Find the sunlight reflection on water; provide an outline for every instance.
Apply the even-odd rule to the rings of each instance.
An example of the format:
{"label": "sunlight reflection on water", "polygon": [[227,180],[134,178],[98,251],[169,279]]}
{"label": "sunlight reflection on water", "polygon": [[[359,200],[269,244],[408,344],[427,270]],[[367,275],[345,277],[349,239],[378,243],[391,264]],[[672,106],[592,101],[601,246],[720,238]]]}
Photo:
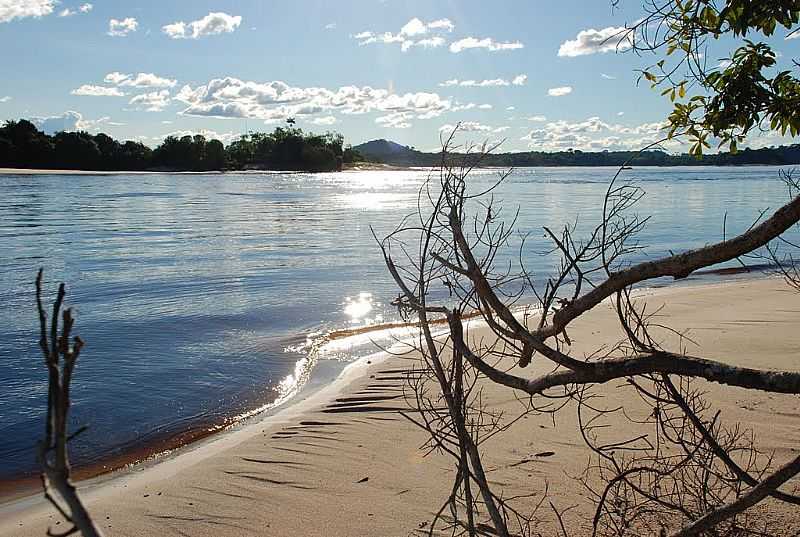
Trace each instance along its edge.
{"label": "sunlight reflection on water", "polygon": [[[69,303],[78,307],[77,331],[87,343],[74,380],[74,421],[90,427],[74,444],[78,463],[155,436],[174,434],[199,421],[226,423],[290,399],[313,374],[317,360],[350,360],[376,351],[373,341],[407,329],[392,327],[382,333],[356,331],[398,320],[389,304],[397,294],[369,228],[382,237],[417,208],[418,190],[430,173],[426,171],[365,171],[334,174],[246,174],[175,176],[0,176],[0,302],[0,437],[0,477],[36,470],[32,448],[38,439],[47,394],[36,346],[36,320],[31,309],[32,279],[40,265],[44,267],[48,293],[59,280],[67,282]],[[746,229],[763,208],[778,206],[786,197],[775,167],[633,169],[626,177],[640,181],[648,193],[637,210],[653,217],[639,239],[650,247],[638,255],[646,258],[719,240],[726,211],[728,234]],[[557,227],[578,217],[581,227],[593,223],[602,206],[598,203],[614,170],[606,168],[519,169],[493,194],[504,203],[506,217],[521,207],[518,229],[533,232],[522,255],[539,283],[547,277],[554,261],[540,233],[543,224]],[[497,170],[477,170],[469,185],[482,190],[495,181]],[[342,329],[350,337],[326,340],[323,335]],[[519,251],[513,247],[498,263],[514,262]]]}

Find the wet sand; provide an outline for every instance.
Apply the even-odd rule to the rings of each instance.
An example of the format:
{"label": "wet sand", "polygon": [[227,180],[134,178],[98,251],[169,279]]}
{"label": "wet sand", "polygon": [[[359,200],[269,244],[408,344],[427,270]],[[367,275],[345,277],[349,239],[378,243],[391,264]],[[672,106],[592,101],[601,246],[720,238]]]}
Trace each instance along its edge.
{"label": "wet sand", "polygon": [[[127,471],[111,479],[82,485],[89,508],[109,535],[190,535],[194,536],[287,535],[328,536],[401,536],[421,534],[449,491],[453,469],[452,459],[423,451],[426,435],[399,413],[409,410],[402,392],[417,357],[412,354],[404,356],[375,356],[348,366],[336,382],[276,414],[233,432],[221,434],[160,463]],[[686,330],[699,347],[689,346],[689,352],[735,364],[767,368],[799,370],[800,330],[800,296],[776,278],[759,278],[709,285],[668,288],[650,292],[646,299],[652,307],[666,305],[658,320],[680,330]],[[574,535],[584,535],[590,525],[592,509],[573,478],[585,469],[589,454],[578,433],[574,409],[564,408],[553,421],[550,415],[529,414],[483,446],[490,479],[505,496],[532,491],[531,505],[538,502],[547,482],[550,500],[560,509],[576,505],[564,518]],[[800,398],[703,384],[727,425],[737,422],[757,433],[761,450],[774,453],[777,465],[795,456],[800,446]],[[42,536],[50,524],[57,530],[65,528],[51,508],[37,497],[0,506],[0,536]],[[573,354],[580,356],[621,338],[613,312],[605,303],[570,329]],[[525,401],[507,389],[488,384],[484,386],[486,402],[510,421],[525,411]],[[598,387],[606,405],[626,404],[633,414],[647,412],[630,390],[620,389],[621,382]],[[767,501],[763,507],[789,536],[800,530],[800,513]],[[542,535],[556,535],[550,514],[543,511]],[[524,373],[531,376],[546,372],[548,365],[537,359]],[[489,336],[485,328],[472,328],[471,337]],[[789,492],[800,487],[797,479],[783,488]]]}

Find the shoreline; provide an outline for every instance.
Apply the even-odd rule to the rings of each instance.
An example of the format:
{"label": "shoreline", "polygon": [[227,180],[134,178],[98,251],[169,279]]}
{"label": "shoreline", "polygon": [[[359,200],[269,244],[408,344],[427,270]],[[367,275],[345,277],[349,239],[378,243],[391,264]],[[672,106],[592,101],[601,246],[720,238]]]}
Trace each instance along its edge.
{"label": "shoreline", "polygon": [[[341,173],[334,170],[329,172],[318,172],[291,170],[245,169],[237,170],[232,169],[227,170],[189,171],[165,170],[86,170],[64,169],[14,168],[0,168],[0,175],[25,176],[52,175],[85,176],[148,175],[221,175],[264,175],[287,174]],[[391,165],[379,163],[364,162],[345,165],[341,172],[380,171],[412,171],[420,169],[420,167]]]}
{"label": "shoreline", "polygon": [[[23,176],[54,175],[83,176],[150,175],[245,175],[304,174],[355,172],[393,171],[420,171],[437,169],[437,166],[387,164],[372,162],[363,162],[359,163],[346,164],[341,171],[318,172],[291,170],[244,169],[238,170],[178,171],[164,170],[136,170],[132,171],[118,170],[85,170],[63,169],[14,168],[0,168],[0,175]],[[743,164],[711,165],[693,164],[691,165],[637,165],[631,169],[652,169],[675,168],[683,169],[694,168],[730,168],[779,167],[794,166],[787,164]],[[495,170],[518,169],[603,168],[619,170],[620,166],[608,165],[564,165],[562,166],[481,166],[477,169]]]}
{"label": "shoreline", "polygon": [[[344,487],[362,501],[356,480],[349,481],[352,472],[367,475],[378,462],[384,472],[397,467],[396,460],[412,460],[408,479],[417,480],[432,490],[417,491],[428,500],[414,500],[403,508],[416,512],[439,492],[439,479],[450,470],[440,462],[427,463],[421,471],[424,458],[418,460],[414,454],[425,437],[395,413],[406,407],[396,380],[405,358],[380,352],[359,359],[345,366],[335,380],[266,415],[153,460],[78,484],[93,513],[123,516],[144,534],[142,514],[153,510],[144,507],[148,497],[163,494],[176,502],[167,510],[194,509],[196,498],[188,504],[179,497],[205,498],[203,502],[220,501],[218,494],[240,490],[234,482],[239,470],[217,471],[216,466],[227,467],[247,461],[274,459],[275,464],[295,451],[309,451],[309,458],[328,441],[334,452],[314,465],[314,472],[300,472],[302,478],[312,477],[325,468],[325,485]],[[723,281],[642,289],[647,299],[662,300],[682,306],[684,302],[703,301],[714,304],[720,295],[735,296],[748,293],[756,297],[783,291],[784,282],[777,278],[746,278]],[[53,516],[39,493],[0,505],[0,535],[35,535]],[[291,518],[284,510],[302,512],[302,507],[281,499],[283,494],[304,495],[305,488],[272,486],[256,486],[258,498],[265,493],[264,502],[275,494],[283,516]],[[283,483],[295,482],[286,475],[302,470],[302,466],[274,467],[263,467],[271,473],[265,479]],[[204,493],[184,490],[183,497],[178,492],[186,485],[173,484],[173,480],[184,482],[202,481]],[[381,400],[373,405],[348,402],[357,398]],[[767,437],[767,441],[780,441],[778,452],[783,452],[792,439],[776,440]],[[393,439],[396,444],[382,445],[382,451],[371,444]],[[337,457],[359,461],[341,467]],[[389,396],[376,397],[379,383]],[[784,418],[800,425],[800,414]],[[251,454],[272,449],[273,456]],[[230,509],[247,508],[247,502],[243,505],[232,503]],[[295,465],[308,464],[304,455]],[[348,476],[340,483],[340,472],[347,472]],[[212,535],[241,535],[221,531]],[[363,535],[386,535],[377,530]],[[522,446],[512,443],[514,454]],[[371,430],[380,426],[382,435]],[[307,535],[327,535],[310,531]],[[24,526],[25,532],[13,533]],[[369,507],[377,513],[380,507]],[[274,535],[285,535],[277,529]],[[261,518],[255,513],[247,517]],[[446,478],[441,484],[448,487]],[[335,429],[324,435],[326,429]]]}
{"label": "shoreline", "polygon": [[[73,465],[72,474],[76,482],[89,483],[99,480],[113,479],[115,475],[142,466],[146,467],[158,463],[166,458],[178,456],[184,451],[207,442],[212,442],[218,437],[247,427],[249,423],[267,419],[311,396],[324,387],[335,382],[348,366],[358,362],[363,356],[343,366],[333,375],[319,372],[320,365],[317,361],[308,378],[295,395],[281,401],[277,400],[260,402],[253,408],[219,413],[218,419],[209,419],[192,423],[188,429],[167,431],[161,436],[144,443],[137,444],[112,455],[103,457],[84,465]],[[663,285],[659,284],[638,289],[637,293],[659,292],[670,288],[701,287],[720,285],[736,281],[770,277],[766,272],[768,265],[752,265],[745,268],[739,266],[698,271],[681,282]],[[412,324],[399,322],[384,323],[332,330],[318,337],[316,343],[309,346],[321,348],[328,344],[352,338],[371,338],[373,334],[388,336],[395,332],[408,330]],[[0,480],[0,506],[36,495],[41,487],[39,473],[27,475],[18,475]],[[434,319],[430,322],[435,326],[445,326],[445,319]],[[472,319],[476,313],[464,314],[464,320]]]}
{"label": "shoreline", "polygon": [[[94,461],[86,465],[74,466],[72,474],[76,483],[90,485],[122,477],[127,473],[139,471],[162,463],[231,434],[236,434],[252,426],[274,419],[329,387],[345,387],[342,383],[348,377],[347,370],[363,360],[375,360],[379,357],[388,358],[382,350],[356,359],[346,364],[334,375],[319,373],[319,362],[314,366],[307,381],[301,386],[296,394],[282,401],[267,402],[252,409],[226,416],[220,420],[193,423],[189,429],[172,432],[146,443],[133,446],[123,452]],[[666,294],[672,291],[690,288],[706,288],[728,285],[739,282],[756,281],[774,277],[766,273],[768,265],[753,265],[746,268],[739,266],[698,271],[686,279],[676,283],[659,284],[637,289],[636,293],[643,296]],[[0,514],[5,506],[35,497],[40,491],[41,484],[39,474],[15,476],[0,481]],[[390,335],[398,331],[408,331],[414,324],[398,322],[385,323],[331,331],[319,337],[319,346],[351,338],[369,337],[376,332]],[[447,324],[443,319],[435,319],[430,322],[435,326]],[[473,319],[475,314],[465,314],[464,320]],[[482,323],[480,318],[470,322]]]}
{"label": "shoreline", "polygon": [[[218,428],[185,443],[154,453],[150,452],[145,458],[133,458],[120,455],[120,459],[127,460],[112,468],[86,477],[73,480],[80,489],[92,494],[106,487],[115,488],[120,485],[126,487],[129,482],[138,483],[152,472],[167,470],[175,471],[199,462],[223,449],[234,446],[258,433],[257,429],[290,422],[306,413],[312,405],[329,402],[342,393],[348,384],[362,377],[364,370],[370,366],[379,364],[391,358],[385,351],[378,352],[361,357],[345,365],[336,377],[327,383],[322,379],[307,382],[296,395],[285,402],[228,426]],[[0,515],[8,515],[31,506],[48,507],[41,495],[41,483],[38,474],[30,478],[12,479],[7,483],[35,483],[36,487],[20,495],[12,496],[0,495]],[[79,476],[87,469],[82,468],[72,473]],[[4,529],[0,521],[0,530]]]}

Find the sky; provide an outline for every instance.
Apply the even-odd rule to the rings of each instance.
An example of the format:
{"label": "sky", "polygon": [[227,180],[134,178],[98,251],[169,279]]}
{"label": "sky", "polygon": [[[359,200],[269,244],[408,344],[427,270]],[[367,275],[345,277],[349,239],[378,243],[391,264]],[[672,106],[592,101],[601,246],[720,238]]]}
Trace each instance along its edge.
{"label": "sky", "polygon": [[[624,0],[614,9],[609,0],[493,0],[295,0],[287,3],[262,0],[93,0],[0,0],[0,47],[1,51],[0,119],[32,118],[44,131],[81,130],[157,145],[165,136],[201,133],[227,143],[248,131],[268,131],[292,117],[303,130],[341,132],[352,145],[381,137],[425,151],[439,149],[441,136],[460,123],[464,141],[502,141],[502,151],[637,149],[658,137],[671,103],[639,79],[637,71],[658,59],[611,47],[604,39],[614,29],[636,22],[642,15],[642,1]],[[786,69],[800,51],[800,39],[784,39],[786,32],[780,29],[769,41]],[[754,136],[746,145],[757,147],[790,142],[770,132]],[[721,61],[728,52],[725,41],[707,53],[711,64]],[[673,143],[668,149],[679,152],[683,147]]]}

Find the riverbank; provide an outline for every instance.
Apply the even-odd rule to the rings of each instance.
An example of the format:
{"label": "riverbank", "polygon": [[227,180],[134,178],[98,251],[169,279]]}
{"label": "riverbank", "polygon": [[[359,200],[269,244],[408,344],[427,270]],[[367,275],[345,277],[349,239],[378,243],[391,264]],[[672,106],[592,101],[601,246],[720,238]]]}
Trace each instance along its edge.
{"label": "riverbank", "polygon": [[[280,412],[240,430],[226,433],[154,466],[129,470],[106,482],[85,485],[84,494],[95,517],[111,535],[327,535],[412,535],[427,523],[446,497],[452,476],[452,460],[436,455],[426,456],[420,448],[426,435],[398,413],[407,409],[402,390],[415,355],[402,356],[379,355],[352,363],[334,383]],[[660,320],[679,330],[687,330],[699,347],[694,352],[731,363],[756,367],[797,369],[796,355],[800,345],[798,295],[777,278],[757,278],[710,285],[669,288],[648,292],[647,300],[653,307],[665,305]],[[531,414],[484,445],[492,480],[502,484],[506,496],[524,491],[541,493],[547,481],[552,502],[560,508],[576,505],[564,518],[576,536],[584,533],[592,514],[573,477],[584,470],[589,456],[575,426],[575,413],[566,408],[555,417]],[[721,418],[727,424],[738,422],[757,433],[761,450],[775,454],[776,465],[790,458],[800,444],[800,402],[799,398],[705,385],[710,399],[722,411]],[[39,536],[59,519],[38,497],[0,507],[0,536]],[[581,355],[620,338],[612,309],[604,305],[570,330],[574,354]],[[512,393],[493,385],[485,385],[485,400],[509,421],[525,409]],[[790,534],[800,526],[800,514],[767,504],[773,515]],[[635,410],[638,404],[631,394],[610,386],[602,388],[610,403],[623,402]],[[535,361],[529,374],[541,373],[546,366]],[[475,328],[473,337],[487,336],[485,328]],[[545,524],[538,530],[550,535]]]}
{"label": "riverbank", "polygon": [[[245,174],[256,175],[260,174],[311,173],[316,172],[291,172],[275,170],[244,169],[240,170],[181,171],[159,170],[120,171],[92,170],[31,169],[21,168],[0,168],[0,175],[22,175],[26,176],[45,175],[94,176],[135,175],[160,175],[164,174],[177,175],[191,175],[230,174]],[[342,171],[403,171],[413,169],[409,167],[367,162],[345,164]]]}

